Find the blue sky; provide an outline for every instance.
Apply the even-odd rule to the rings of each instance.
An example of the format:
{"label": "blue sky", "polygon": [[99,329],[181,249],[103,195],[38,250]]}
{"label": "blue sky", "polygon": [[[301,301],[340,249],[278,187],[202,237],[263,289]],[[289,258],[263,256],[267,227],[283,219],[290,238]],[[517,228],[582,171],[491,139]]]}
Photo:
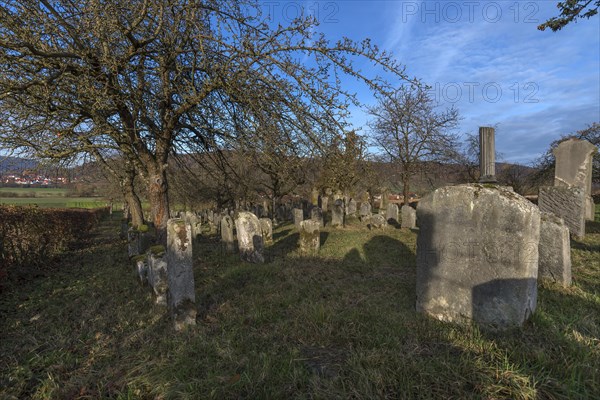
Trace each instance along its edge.
{"label": "blue sky", "polygon": [[[536,25],[557,14],[557,0],[547,1],[367,1],[361,0],[311,1],[265,1],[262,6],[283,23],[301,10],[317,17],[321,23],[319,28],[332,40],[345,36],[358,40],[369,37],[383,49],[391,50],[398,60],[407,67],[408,74],[419,78],[432,87],[432,94],[443,106],[456,105],[462,117],[459,133],[476,133],[479,126],[497,126],[496,146],[505,161],[527,164],[543,153],[551,142],[563,134],[582,129],[594,122],[600,122],[600,16],[569,25],[560,32],[538,31]],[[366,115],[359,110],[353,110],[353,123],[365,130]],[[368,103],[373,101],[366,88],[356,85],[356,90],[361,100]]]}

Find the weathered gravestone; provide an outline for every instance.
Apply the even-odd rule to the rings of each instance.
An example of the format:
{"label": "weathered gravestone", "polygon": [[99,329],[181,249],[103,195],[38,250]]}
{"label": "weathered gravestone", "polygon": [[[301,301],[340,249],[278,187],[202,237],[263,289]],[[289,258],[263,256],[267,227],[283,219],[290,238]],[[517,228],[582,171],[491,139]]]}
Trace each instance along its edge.
{"label": "weathered gravestone", "polygon": [[315,188],[313,188],[311,192],[311,205],[314,206],[318,206],[319,201],[319,193],[317,189]]}
{"label": "weathered gravestone", "polygon": [[299,208],[294,208],[293,211],[293,218],[294,224],[298,230],[300,228],[300,224],[303,220],[304,219],[303,210]]}
{"label": "weathered gravestone", "polygon": [[321,208],[317,207],[313,207],[311,210],[311,220],[318,222],[319,226],[322,227],[324,226],[323,212],[322,212]]}
{"label": "weathered gravestone", "polygon": [[147,257],[144,255],[139,255],[135,257],[134,258],[135,265],[136,267],[136,271],[141,284],[143,285],[147,283],[148,281],[148,264]]}
{"label": "weathered gravestone", "polygon": [[360,208],[359,214],[362,222],[369,222],[370,216],[371,218],[372,209],[371,204],[368,202],[362,202]]}
{"label": "weathered gravestone", "polygon": [[307,220],[301,222],[300,230],[299,235],[299,245],[300,253],[306,255],[315,255],[318,253],[320,246],[320,227],[318,222],[314,220]]}
{"label": "weathered gravestone", "polygon": [[539,263],[538,278],[553,281],[561,284],[566,287],[570,285],[572,280],[571,269],[571,263],[570,240],[569,230],[562,219],[550,213],[541,212],[540,236],[539,249]]}
{"label": "weathered gravestone", "polygon": [[585,236],[585,214],[586,206],[585,193],[584,189],[577,187],[540,187],[539,191],[538,202],[539,209],[544,212],[549,212],[563,219],[571,234],[577,237],[581,238]]}
{"label": "weathered gravestone", "polygon": [[327,212],[328,210],[328,208],[329,198],[325,196],[321,198],[321,207],[324,212]]}
{"label": "weathered gravestone", "polygon": [[417,211],[409,205],[406,204],[401,207],[401,228],[407,228],[412,229],[416,228]]}
{"label": "weathered gravestone", "polygon": [[343,200],[341,199],[337,199],[334,203],[332,208],[331,217],[331,226],[334,227],[343,226],[344,224],[344,207]]}
{"label": "weathered gravestone", "polygon": [[263,255],[264,247],[261,227],[258,218],[253,214],[249,212],[240,212],[235,222],[237,234],[239,251],[242,260],[252,263],[263,263],[265,259]]}
{"label": "weathered gravestone", "polygon": [[167,222],[167,256],[168,306],[169,312],[174,322],[175,329],[179,331],[190,325],[195,325],[197,312],[195,301],[195,291],[193,270],[192,239],[191,226],[182,219],[169,219]]}
{"label": "weathered gravestone", "polygon": [[593,200],[591,196],[592,186],[593,156],[597,151],[597,147],[585,140],[573,138],[561,142],[553,151],[555,158],[555,170],[554,187],[578,187],[584,189],[586,206],[585,211],[585,218],[589,220],[594,220],[595,209]]}
{"label": "weathered gravestone", "polygon": [[377,228],[382,229],[386,227],[387,226],[387,222],[385,218],[386,217],[381,214],[376,214],[371,216],[369,223],[370,228]]}
{"label": "weathered gravestone", "polygon": [[273,224],[270,218],[262,218],[258,221],[260,222],[262,236],[263,238],[263,243],[272,243],[273,241]]}
{"label": "weathered gravestone", "polygon": [[167,291],[168,287],[167,278],[167,262],[164,247],[162,246],[155,246],[150,249],[147,254],[148,272],[147,270],[148,283],[152,289],[155,295],[155,302],[159,305],[167,305]]}
{"label": "weathered gravestone", "polygon": [[350,199],[347,204],[347,215],[351,217],[355,217],[357,212],[357,203],[354,199]]}
{"label": "weathered gravestone", "polygon": [[225,247],[226,251],[231,253],[235,252],[234,233],[234,224],[232,219],[228,214],[222,217],[220,224],[221,230],[221,241]]}
{"label": "weathered gravestone", "polygon": [[397,225],[399,221],[399,212],[398,205],[393,203],[389,203],[387,206],[386,213],[386,219],[389,224],[393,225]]}
{"label": "weathered gravestone", "polygon": [[503,329],[521,325],[535,311],[537,296],[538,249],[540,230],[540,213],[537,207],[523,197],[502,187],[488,187],[480,185],[461,185],[439,188],[422,199],[417,210],[420,227],[417,242],[416,310],[442,320],[468,324],[471,320],[482,326],[494,329]]}

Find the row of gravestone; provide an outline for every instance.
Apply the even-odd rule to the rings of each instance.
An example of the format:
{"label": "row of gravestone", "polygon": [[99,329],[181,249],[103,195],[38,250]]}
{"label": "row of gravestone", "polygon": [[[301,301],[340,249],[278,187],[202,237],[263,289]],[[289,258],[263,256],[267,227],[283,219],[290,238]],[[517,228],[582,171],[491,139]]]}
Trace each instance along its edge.
{"label": "row of gravestone", "polygon": [[[597,149],[586,140],[570,139],[560,143],[554,151],[556,161],[554,186],[540,188],[537,206],[508,188],[492,184],[462,185],[439,188],[421,200],[417,212],[419,224],[417,251],[416,310],[441,320],[465,323],[473,321],[482,326],[499,329],[521,326],[537,308],[537,279],[548,279],[569,287],[572,281],[571,268],[570,235],[581,239],[585,234],[585,220],[594,220],[594,205],[591,195],[592,158]],[[487,171],[494,171],[490,162]],[[489,172],[486,178],[495,178]]]}

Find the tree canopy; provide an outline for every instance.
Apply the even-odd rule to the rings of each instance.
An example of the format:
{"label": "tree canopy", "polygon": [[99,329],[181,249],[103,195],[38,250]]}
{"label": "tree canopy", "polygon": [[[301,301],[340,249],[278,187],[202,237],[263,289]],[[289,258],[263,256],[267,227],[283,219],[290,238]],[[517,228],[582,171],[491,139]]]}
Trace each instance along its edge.
{"label": "tree canopy", "polygon": [[538,26],[538,29],[543,31],[547,28],[549,28],[554,32],[558,31],[570,23],[582,18],[588,19],[597,14],[600,7],[600,0],[566,0],[557,4],[557,8],[559,8],[560,12],[559,16],[553,17]]}
{"label": "tree canopy", "polygon": [[[262,134],[275,133],[290,141],[317,144],[325,142],[324,135],[342,133],[349,103],[357,103],[357,98],[342,85],[341,76],[354,77],[374,90],[380,90],[385,82],[376,75],[368,75],[353,66],[356,59],[366,60],[400,80],[407,79],[403,69],[388,53],[381,51],[368,40],[355,42],[345,38],[333,43],[313,32],[317,22],[310,17],[296,19],[287,26],[269,26],[256,1],[174,0],[39,0],[0,0],[0,112],[2,116],[0,139],[5,146],[23,149],[41,157],[62,158],[86,153],[101,159],[117,155],[125,158],[145,183],[155,225],[163,233],[169,213],[167,168],[169,156],[176,152],[191,152],[236,148],[239,144],[250,145]],[[266,120],[279,129],[248,129],[260,125]]]}

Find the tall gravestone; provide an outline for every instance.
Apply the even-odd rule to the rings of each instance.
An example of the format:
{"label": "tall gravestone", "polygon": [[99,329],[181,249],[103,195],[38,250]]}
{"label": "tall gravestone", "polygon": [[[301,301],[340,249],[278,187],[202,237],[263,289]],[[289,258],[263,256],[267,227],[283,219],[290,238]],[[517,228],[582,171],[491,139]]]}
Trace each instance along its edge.
{"label": "tall gravestone", "polygon": [[538,278],[556,282],[566,287],[570,285],[572,280],[571,267],[570,239],[569,230],[562,219],[550,213],[541,212],[540,236],[539,251],[539,263]]}
{"label": "tall gravestone", "polygon": [[538,252],[540,229],[540,213],[537,207],[523,197],[503,187],[483,185],[460,185],[440,188],[421,199],[417,210],[419,225],[417,248],[416,310],[441,320],[462,323],[474,322],[482,326],[500,330],[521,325],[535,311],[537,298]]}
{"label": "tall gravestone", "polygon": [[336,199],[332,207],[331,218],[331,226],[334,227],[343,226],[344,224],[344,207],[343,200],[341,199]]}
{"label": "tall gravestone", "polygon": [[479,134],[480,156],[480,183],[496,183],[495,168],[495,132],[493,127],[479,127]]}
{"label": "tall gravestone", "polygon": [[317,222],[321,228],[324,226],[324,219],[322,209],[318,207],[313,207],[311,210],[311,217],[310,219]]}
{"label": "tall gravestone", "polygon": [[357,212],[357,202],[353,199],[349,199],[349,200],[347,204],[347,215],[351,217],[355,217]]}
{"label": "tall gravestone", "polygon": [[571,234],[582,239],[585,235],[585,223],[586,195],[584,189],[577,187],[539,187],[538,206],[541,211],[551,213],[563,219]]}
{"label": "tall gravestone", "polygon": [[273,241],[273,224],[270,218],[262,218],[258,221],[260,222],[263,241],[265,244],[274,242]]}
{"label": "tall gravestone", "polygon": [[175,330],[181,330],[187,326],[191,325],[195,325],[197,312],[195,302],[195,291],[193,270],[192,239],[191,226],[182,219],[169,219],[167,223],[167,255],[168,303],[169,312],[174,322]]}
{"label": "tall gravestone", "polygon": [[360,212],[360,218],[362,222],[369,222],[372,212],[372,208],[370,203],[368,202],[361,203],[359,214]]}
{"label": "tall gravestone", "polygon": [[412,229],[416,228],[417,217],[417,213],[415,209],[413,209],[410,205],[406,204],[401,207],[401,227],[404,228]]}
{"label": "tall gravestone", "polygon": [[323,212],[327,212],[328,210],[329,201],[329,197],[325,196],[323,196],[321,200],[321,207],[323,211]]}
{"label": "tall gravestone", "polygon": [[261,227],[258,218],[253,213],[247,212],[240,212],[235,222],[237,234],[239,251],[242,260],[252,263],[263,263],[264,261],[263,250],[264,252],[264,246]]}
{"label": "tall gravestone", "polygon": [[221,229],[221,241],[225,247],[226,251],[231,253],[235,252],[234,231],[234,224],[232,219],[228,214],[222,217],[220,224]]}
{"label": "tall gravestone", "polygon": [[386,219],[389,224],[396,225],[399,223],[399,212],[398,205],[394,203],[390,203],[387,205],[386,214]]}
{"label": "tall gravestone", "polygon": [[147,258],[148,269],[147,272],[148,283],[152,289],[155,296],[155,303],[159,305],[167,305],[168,278],[167,274],[168,266],[164,247],[158,246],[155,248],[151,248],[148,253]]}
{"label": "tall gravestone", "polygon": [[300,224],[303,220],[304,219],[303,210],[300,208],[294,208],[293,211],[293,218],[294,224],[298,230],[300,228]]}
{"label": "tall gravestone", "polygon": [[318,253],[320,246],[320,227],[318,221],[312,220],[301,221],[301,224],[299,234],[299,245],[300,253],[304,255],[315,255]]}
{"label": "tall gravestone", "polygon": [[592,190],[593,155],[597,152],[597,147],[585,140],[572,138],[561,142],[553,151],[555,158],[555,170],[554,187],[578,187],[584,189],[586,206],[585,213],[585,218],[589,220],[594,220],[594,203],[591,196]]}

